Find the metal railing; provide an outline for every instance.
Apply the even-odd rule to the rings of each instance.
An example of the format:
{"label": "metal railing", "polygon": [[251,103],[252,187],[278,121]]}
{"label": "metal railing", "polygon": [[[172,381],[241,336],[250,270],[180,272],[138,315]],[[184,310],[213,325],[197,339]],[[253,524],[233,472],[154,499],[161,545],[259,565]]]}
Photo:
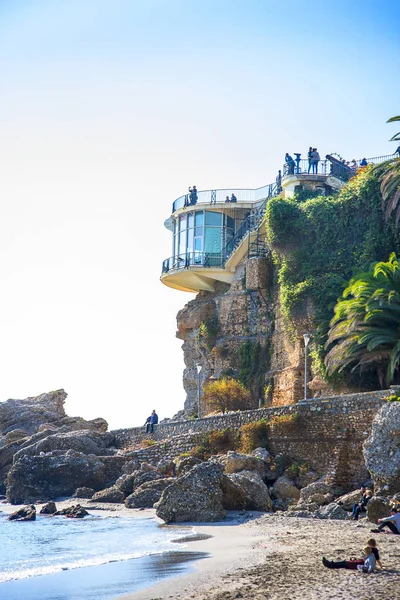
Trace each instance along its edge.
{"label": "metal railing", "polygon": [[162,270],[162,274],[167,273],[172,270],[180,270],[186,268],[199,266],[203,268],[222,267],[225,263],[225,258],[223,253],[202,252],[198,251],[192,251],[169,258],[163,261]]}
{"label": "metal railing", "polygon": [[197,191],[196,194],[188,193],[178,198],[173,202],[172,209],[172,213],[181,208],[193,206],[199,204],[206,204],[211,205],[224,203],[232,205],[231,199],[232,193],[236,198],[236,202],[255,203],[264,199],[274,197],[277,193],[278,184],[276,182],[254,189],[224,189]]}
{"label": "metal railing", "polygon": [[[251,215],[244,219],[233,237],[224,247],[221,253],[211,253],[195,251],[168,258],[163,262],[162,269],[163,274],[173,270],[178,270],[194,266],[205,267],[223,267],[232,253],[236,250],[242,240],[248,233],[257,229],[263,217],[267,201],[272,198],[280,195],[282,191],[281,179],[277,178],[276,182],[254,189],[230,189],[208,190],[196,192],[195,197],[189,193],[182,196],[175,200],[172,207],[173,213],[180,208],[202,204],[213,205],[219,203],[226,203],[232,205],[230,199],[233,192],[237,202],[261,203]],[[347,181],[356,174],[358,169],[362,167],[365,160],[369,164],[377,164],[396,159],[396,154],[362,159],[347,164],[339,155],[333,154],[320,161],[313,167],[309,160],[297,158],[293,164],[284,163],[282,174],[282,178],[296,174],[309,175],[331,175],[342,180]]]}

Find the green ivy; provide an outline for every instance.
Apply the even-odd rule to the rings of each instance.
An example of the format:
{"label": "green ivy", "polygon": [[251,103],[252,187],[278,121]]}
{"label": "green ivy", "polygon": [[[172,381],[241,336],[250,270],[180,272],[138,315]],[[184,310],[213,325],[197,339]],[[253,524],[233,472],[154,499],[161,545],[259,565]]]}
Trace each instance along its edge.
{"label": "green ivy", "polygon": [[209,351],[215,346],[216,341],[219,331],[219,325],[217,319],[213,318],[204,321],[200,323],[198,334],[198,338],[199,342],[204,344]]}
{"label": "green ivy", "polygon": [[333,308],[349,279],[359,271],[366,270],[372,261],[386,260],[391,252],[400,250],[399,237],[392,222],[385,223],[378,180],[371,167],[364,170],[341,189],[338,195],[330,197],[321,196],[306,200],[304,189],[300,198],[296,195],[291,199],[275,198],[268,203],[266,211],[267,238],[273,251],[273,258],[278,271],[281,308],[287,331],[293,332],[297,315],[304,316],[306,301],[311,300],[315,311],[316,323],[314,358],[319,364],[323,375],[325,371],[322,367],[325,337],[333,314]]}

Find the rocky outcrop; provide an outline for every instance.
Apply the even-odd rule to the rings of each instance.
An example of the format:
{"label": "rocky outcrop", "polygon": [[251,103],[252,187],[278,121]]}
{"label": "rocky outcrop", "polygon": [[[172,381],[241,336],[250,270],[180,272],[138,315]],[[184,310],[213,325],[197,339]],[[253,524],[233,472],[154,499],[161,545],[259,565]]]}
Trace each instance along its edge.
{"label": "rocky outcrop", "polygon": [[224,509],[229,510],[241,510],[246,509],[247,501],[247,497],[244,488],[236,483],[227,475],[223,475],[220,485],[223,494],[222,501],[222,505]]}
{"label": "rocky outcrop", "polygon": [[174,483],[175,478],[163,478],[144,483],[135,489],[134,492],[125,499],[125,506],[128,508],[152,508],[155,503],[159,501],[164,490],[170,485]]}
{"label": "rocky outcrop", "polygon": [[21,508],[8,516],[8,520],[11,521],[15,520],[16,521],[31,521],[36,520],[36,509],[34,505],[29,505]]}
{"label": "rocky outcrop", "polygon": [[65,516],[68,518],[84,518],[84,517],[89,515],[89,513],[79,504],[75,505],[73,505],[60,510],[55,513],[54,512],[54,516]]}
{"label": "rocky outcrop", "polygon": [[319,508],[316,514],[319,518],[323,519],[344,520],[348,519],[349,517],[348,513],[340,506],[334,502]]}
{"label": "rocky outcrop", "polygon": [[50,501],[43,506],[40,511],[40,514],[49,515],[53,515],[57,512],[57,508],[55,503],[52,501]]}
{"label": "rocky outcrop", "polygon": [[185,473],[191,470],[195,465],[200,464],[203,462],[201,459],[195,457],[189,456],[190,457],[186,457],[178,459],[176,466],[176,475],[179,477]]}
{"label": "rocky outcrop", "polygon": [[53,423],[65,417],[64,405],[67,395],[64,390],[61,389],[56,391],[43,394],[36,397],[30,397],[23,400],[16,400],[12,399],[0,403],[0,434],[3,436],[15,429],[24,431],[28,436],[36,433],[41,425],[45,423]]}
{"label": "rocky outcrop", "polygon": [[92,498],[95,492],[96,491],[92,488],[84,487],[81,487],[77,488],[72,496],[74,498],[88,499]]}
{"label": "rocky outcrop", "polygon": [[220,485],[224,467],[216,463],[203,463],[193,467],[190,471],[181,477],[174,483],[170,485],[164,490],[160,499],[155,506],[157,516],[168,523],[175,522],[201,521],[206,522],[220,521],[225,517],[226,512],[222,505],[222,491]]}
{"label": "rocky outcrop", "polygon": [[363,450],[366,466],[369,471],[374,482],[375,488],[386,494],[394,494],[400,491],[400,402],[386,403],[380,410],[373,421],[371,434],[364,444]]}
{"label": "rocky outcrop", "polygon": [[8,475],[7,484],[7,500],[14,504],[50,500],[62,496],[68,496],[73,494],[77,487],[91,487],[98,490],[105,486],[105,468],[103,462],[96,456],[87,456],[81,453],[69,451],[65,454],[61,453],[52,453],[41,456],[23,457],[14,464]]}
{"label": "rocky outcrop", "polygon": [[103,456],[108,454],[108,449],[114,439],[111,433],[99,433],[95,431],[85,430],[80,431],[74,431],[66,433],[58,433],[49,435],[37,442],[24,447],[15,454],[14,458],[15,462],[23,457],[28,457],[37,456],[43,453],[48,453],[61,450],[65,452],[71,450],[89,455]]}
{"label": "rocky outcrop", "polygon": [[362,491],[359,489],[353,491],[341,496],[336,499],[336,504],[337,504],[347,511],[352,511],[354,504],[360,501],[362,496]]}

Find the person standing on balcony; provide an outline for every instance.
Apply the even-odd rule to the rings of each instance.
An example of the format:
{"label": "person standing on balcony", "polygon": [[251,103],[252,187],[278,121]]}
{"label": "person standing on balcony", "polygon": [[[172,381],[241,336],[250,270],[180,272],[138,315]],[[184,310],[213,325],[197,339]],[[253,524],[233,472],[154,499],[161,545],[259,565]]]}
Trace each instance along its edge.
{"label": "person standing on balcony", "polygon": [[190,197],[189,195],[190,203],[191,205],[195,205],[197,202],[198,197],[197,190],[196,186],[194,185],[193,187],[189,187],[189,189]]}
{"label": "person standing on balcony", "polygon": [[312,156],[313,148],[311,147],[309,147],[308,154],[307,153],[308,159],[308,173],[310,173],[312,164]]}
{"label": "person standing on balcony", "polygon": [[231,197],[230,201],[234,203],[238,202],[237,201],[237,198],[233,192],[231,195]]}
{"label": "person standing on balcony", "polygon": [[282,184],[281,186],[282,179],[281,170],[278,170],[278,174],[276,178],[277,193],[280,194],[282,190]]}
{"label": "person standing on balcony", "polygon": [[227,194],[225,201],[225,203],[229,203],[230,201],[230,199],[228,195]]}
{"label": "person standing on balcony", "polygon": [[320,156],[317,150],[317,148],[313,148],[312,150],[311,157],[311,161],[312,173],[315,174],[313,173],[317,174],[318,172],[318,163],[320,160]]}
{"label": "person standing on balcony", "polygon": [[294,174],[295,164],[294,160],[287,152],[285,155],[285,163],[287,166],[287,170],[289,175]]}
{"label": "person standing on balcony", "polygon": [[365,159],[367,158],[363,158],[360,164],[361,167],[367,166],[368,164],[367,160]]}

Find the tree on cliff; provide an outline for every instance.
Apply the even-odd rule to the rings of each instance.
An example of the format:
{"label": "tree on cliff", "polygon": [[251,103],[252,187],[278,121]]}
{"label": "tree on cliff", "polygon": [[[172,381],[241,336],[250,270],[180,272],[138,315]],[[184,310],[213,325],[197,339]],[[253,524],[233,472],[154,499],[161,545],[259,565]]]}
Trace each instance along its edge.
{"label": "tree on cliff", "polygon": [[[400,220],[400,145],[399,145],[395,153],[399,155],[397,159],[388,161],[376,167],[375,170],[379,176],[381,184],[380,187],[383,203],[382,205],[387,221],[393,213],[395,217],[395,222],[397,227]],[[400,142],[400,132],[397,132],[389,141]],[[388,120],[388,123],[400,121],[400,116],[395,116]]]}
{"label": "tree on cliff", "polygon": [[347,368],[363,370],[371,369],[377,372],[382,387],[392,382],[400,363],[400,263],[393,252],[387,262],[378,262],[371,266],[370,270],[351,279],[341,298],[336,305],[326,345],[330,349],[324,360],[329,375]]}
{"label": "tree on cliff", "polygon": [[251,403],[251,393],[243,384],[236,380],[231,378],[223,378],[223,379],[209,382],[204,386],[203,393],[203,404],[207,411],[216,411],[224,413],[230,411],[244,410],[254,408]]}

